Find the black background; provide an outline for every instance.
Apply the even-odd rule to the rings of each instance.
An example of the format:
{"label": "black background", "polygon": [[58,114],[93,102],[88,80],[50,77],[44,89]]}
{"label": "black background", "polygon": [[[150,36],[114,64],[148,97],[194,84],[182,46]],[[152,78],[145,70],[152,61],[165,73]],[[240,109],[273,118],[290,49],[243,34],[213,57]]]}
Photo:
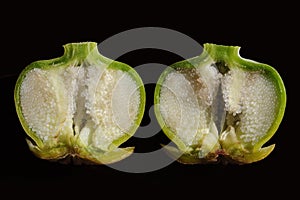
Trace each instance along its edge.
{"label": "black background", "polygon": [[[297,132],[293,127],[295,118],[291,117],[291,110],[297,111],[292,107],[293,98],[291,94],[293,82],[291,75],[294,66],[292,44],[296,41],[293,37],[296,16],[292,5],[279,3],[265,6],[258,3],[242,3],[233,5],[214,3],[208,5],[201,2],[197,4],[186,2],[172,3],[165,6],[160,3],[150,2],[141,2],[134,4],[111,2],[111,5],[95,4],[84,2],[77,3],[73,2],[66,6],[60,4],[48,3],[35,4],[30,7],[28,3],[3,6],[3,10],[8,10],[7,14],[1,13],[1,30],[2,34],[1,49],[0,85],[1,98],[0,102],[1,127],[0,154],[1,152],[0,191],[13,196],[20,194],[31,197],[85,197],[95,194],[100,198],[104,197],[141,198],[150,197],[154,198],[185,195],[185,199],[202,198],[204,194],[213,197],[225,198],[240,197],[269,197],[283,194],[289,196],[294,192],[291,182],[297,180],[299,176],[296,163],[297,159]],[[217,44],[241,46],[240,56],[271,65],[279,72],[286,86],[288,101],[285,116],[277,132],[268,144],[276,143],[275,150],[264,160],[253,164],[240,166],[236,165],[183,165],[175,162],[159,171],[140,174],[125,173],[110,168],[106,166],[68,165],[53,163],[36,158],[30,152],[24,139],[25,135],[16,115],[13,98],[13,91],[16,79],[24,67],[34,61],[58,57],[63,54],[62,45],[71,42],[93,41],[98,43],[116,34],[129,29],[149,26],[169,28],[188,35],[201,44],[208,42]],[[123,56],[118,60],[134,66],[150,62],[155,62],[168,65],[180,60],[181,58],[168,52],[147,49],[134,51]],[[138,140],[131,139],[127,144],[136,144],[138,151],[146,151],[159,148],[160,140],[168,141],[161,133],[153,138]],[[154,85],[146,87],[148,106],[152,103]],[[146,113],[142,123],[147,124]],[[140,195],[137,191],[144,191]]]}

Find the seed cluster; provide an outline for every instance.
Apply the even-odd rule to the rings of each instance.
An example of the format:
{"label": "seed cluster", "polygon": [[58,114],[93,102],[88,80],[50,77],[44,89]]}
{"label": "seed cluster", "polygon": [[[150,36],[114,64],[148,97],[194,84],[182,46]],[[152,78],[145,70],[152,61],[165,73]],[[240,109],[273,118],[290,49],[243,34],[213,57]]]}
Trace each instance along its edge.
{"label": "seed cluster", "polygon": [[49,138],[53,138],[57,134],[57,130],[59,121],[58,110],[58,106],[55,89],[51,79],[48,72],[38,69],[33,69],[32,71],[28,72],[26,76],[23,81],[20,91],[21,105],[23,115],[30,129],[34,132],[44,141],[48,140]]}
{"label": "seed cluster", "polygon": [[247,76],[244,88],[242,92],[243,100],[243,110],[241,116],[240,128],[243,133],[240,137],[245,142],[249,142],[253,145],[266,133],[271,126],[274,119],[276,115],[276,109],[278,100],[277,97],[275,87],[271,80],[260,74],[256,73],[248,73]]}

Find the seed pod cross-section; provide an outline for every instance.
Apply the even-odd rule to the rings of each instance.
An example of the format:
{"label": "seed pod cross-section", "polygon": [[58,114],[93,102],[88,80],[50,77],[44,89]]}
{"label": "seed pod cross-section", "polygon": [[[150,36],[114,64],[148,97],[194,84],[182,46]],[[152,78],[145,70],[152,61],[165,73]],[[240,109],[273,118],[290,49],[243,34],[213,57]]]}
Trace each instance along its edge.
{"label": "seed pod cross-section", "polygon": [[44,159],[57,160],[69,157],[74,157],[100,164],[112,163],[125,158],[133,152],[133,147],[119,148],[119,146],[133,135],[140,123],[143,115],[145,103],[145,92],[142,81],[134,69],[127,65],[104,57],[98,51],[97,44],[93,42],[86,42],[82,43],[72,43],[64,45],[64,56],[53,59],[33,62],[22,71],[15,86],[15,103],[17,114],[24,129],[28,136],[27,142],[31,151],[37,156]]}
{"label": "seed pod cross-section", "polygon": [[200,56],[176,63],[167,68],[160,76],[155,91],[155,111],[158,121],[164,132],[178,147],[164,146],[169,153],[183,163],[199,163],[216,162],[222,160],[241,164],[255,162],[263,159],[270,154],[274,148],[274,144],[266,147],[262,147],[273,135],[278,128],[283,117],[286,104],[286,94],[283,82],[277,71],[271,66],[239,57],[239,47],[210,44],[205,44],[203,52]]}

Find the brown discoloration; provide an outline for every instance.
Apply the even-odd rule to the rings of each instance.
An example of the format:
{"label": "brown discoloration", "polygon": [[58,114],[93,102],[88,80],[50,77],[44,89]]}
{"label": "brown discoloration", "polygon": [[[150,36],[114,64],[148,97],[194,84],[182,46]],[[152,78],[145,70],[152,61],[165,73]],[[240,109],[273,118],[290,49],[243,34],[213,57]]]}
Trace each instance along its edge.
{"label": "brown discoloration", "polygon": [[202,78],[196,70],[196,68],[177,68],[176,70],[184,76],[189,82],[195,93],[195,95],[198,101],[199,105],[205,105],[207,101],[205,98],[209,96],[208,92],[208,88],[206,84],[202,79]]}

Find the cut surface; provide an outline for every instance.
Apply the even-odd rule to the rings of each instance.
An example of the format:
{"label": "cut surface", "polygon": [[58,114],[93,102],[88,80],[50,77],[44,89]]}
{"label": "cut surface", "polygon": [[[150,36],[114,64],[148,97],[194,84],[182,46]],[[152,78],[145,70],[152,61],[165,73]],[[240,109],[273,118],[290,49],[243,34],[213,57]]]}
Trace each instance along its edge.
{"label": "cut surface", "polygon": [[166,126],[187,146],[203,144],[206,140],[211,148],[216,145],[216,139],[205,139],[209,135],[215,135],[220,138],[223,134],[228,133],[229,127],[237,140],[248,147],[251,148],[259,141],[266,136],[276,116],[278,105],[278,100],[276,88],[272,79],[268,78],[263,70],[251,71],[238,68],[233,66],[229,68],[226,66],[216,66],[216,63],[211,63],[204,66],[200,66],[195,68],[184,68],[176,67],[165,76],[161,86],[160,94],[159,107],[160,113]]}
{"label": "cut surface", "polygon": [[218,74],[215,68],[208,65],[207,67],[199,69],[193,69],[173,71],[167,75],[161,89],[160,98],[160,108],[162,115],[165,120],[166,126],[170,127],[183,142],[188,146],[198,144],[200,140],[202,140],[205,135],[209,134],[210,130],[210,123],[213,117],[210,112],[214,97],[217,93],[219,80],[218,79]]}
{"label": "cut surface", "polygon": [[24,78],[20,88],[20,100],[22,113],[25,121],[28,125],[29,129],[33,132],[46,144],[50,144],[54,141],[59,141],[68,143],[70,138],[79,136],[83,144],[92,146],[104,151],[115,147],[110,146],[114,141],[127,134],[130,134],[130,129],[136,125],[135,121],[137,117],[140,104],[140,98],[139,87],[130,74],[125,71],[107,68],[100,66],[82,66],[56,67],[57,68],[41,69],[35,68],[28,72]]}
{"label": "cut surface", "polygon": [[189,145],[193,144],[195,139],[197,136],[197,132],[199,128],[200,123],[198,122],[202,119],[206,119],[200,111],[198,103],[195,95],[193,89],[190,84],[182,74],[175,72],[173,72],[166,77],[166,83],[162,89],[161,96],[161,103],[161,108],[164,119],[166,119],[166,125],[172,128],[173,131],[175,131],[183,142]]}
{"label": "cut surface", "polygon": [[222,87],[223,86],[225,105],[225,110],[230,114],[239,118],[235,123],[238,135],[241,140],[252,145],[254,145],[267,133],[273,122],[276,116],[276,109],[278,106],[278,98],[276,94],[276,89],[273,82],[264,75],[263,71],[246,72],[239,69],[233,69],[224,75]]}

